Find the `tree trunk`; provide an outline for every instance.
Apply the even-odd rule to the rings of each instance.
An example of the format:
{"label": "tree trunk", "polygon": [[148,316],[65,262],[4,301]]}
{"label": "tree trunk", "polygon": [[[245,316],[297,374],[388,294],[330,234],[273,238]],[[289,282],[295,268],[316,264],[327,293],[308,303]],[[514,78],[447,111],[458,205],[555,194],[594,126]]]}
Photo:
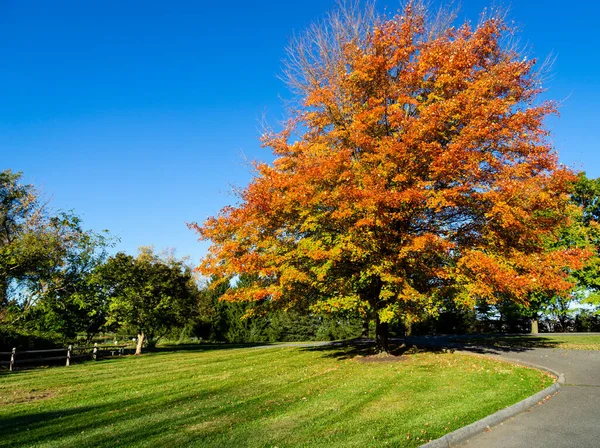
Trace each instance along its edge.
{"label": "tree trunk", "polygon": [[376,327],[376,348],[378,353],[384,354],[389,353],[389,326],[387,322],[381,322],[379,317],[376,313],[375,319]]}
{"label": "tree trunk", "polygon": [[531,334],[538,334],[538,321],[537,317],[531,319]]}
{"label": "tree trunk", "polygon": [[561,332],[566,332],[567,330],[567,320],[568,316],[561,314],[560,316],[559,314],[558,320],[560,324],[561,328]]}
{"label": "tree trunk", "polygon": [[408,321],[406,321],[404,322],[405,328],[405,336],[407,336],[407,337],[412,335],[412,322]]}
{"label": "tree trunk", "polygon": [[7,294],[8,285],[6,280],[0,278],[0,323],[4,322],[5,318],[7,318],[8,299]]}
{"label": "tree trunk", "polygon": [[382,280],[378,277],[372,277],[370,286],[364,292],[367,299],[373,312],[372,316],[374,317],[375,323],[376,349],[378,353],[383,354],[389,353],[389,326],[387,322],[381,322],[379,311],[381,307],[380,299],[380,295],[382,287]]}
{"label": "tree trunk", "polygon": [[369,320],[368,316],[365,316],[362,322],[362,327],[361,338],[365,338],[365,339],[369,337]]}
{"label": "tree trunk", "polygon": [[0,306],[4,306],[8,303],[7,299],[7,295],[8,285],[7,281],[1,278],[0,279]]}
{"label": "tree trunk", "polygon": [[142,353],[142,348],[145,336],[143,331],[142,331],[138,333],[137,343],[135,355],[141,355]]}

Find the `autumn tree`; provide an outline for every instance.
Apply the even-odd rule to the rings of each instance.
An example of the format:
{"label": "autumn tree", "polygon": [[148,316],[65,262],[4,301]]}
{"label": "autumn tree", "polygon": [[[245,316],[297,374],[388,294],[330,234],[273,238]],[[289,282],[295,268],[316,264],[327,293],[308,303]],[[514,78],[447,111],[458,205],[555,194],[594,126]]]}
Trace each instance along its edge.
{"label": "autumn tree", "polygon": [[305,300],[314,311],[352,310],[375,319],[378,348],[386,352],[388,323],[397,318],[409,323],[436,313],[441,298],[472,306],[478,299],[492,303],[505,298],[526,304],[533,291],[569,289],[572,285],[564,268],[579,265],[586,251],[574,248],[544,251],[544,242],[555,237],[556,229],[567,220],[568,188],[575,175],[558,164],[543,119],[556,112],[554,103],[537,100],[542,89],[535,59],[528,59],[506,40],[513,33],[501,16],[486,16],[476,25],[451,26],[444,15],[431,18],[421,2],[409,2],[394,18],[377,16],[372,8],[342,8],[291,44],[286,74],[298,100],[281,132],[267,132],[262,140],[275,156],[273,164],[257,163],[255,179],[240,193],[240,202],[193,228],[213,244],[198,270],[223,279],[245,274],[257,276],[253,283],[225,294],[225,300],[291,303]]}

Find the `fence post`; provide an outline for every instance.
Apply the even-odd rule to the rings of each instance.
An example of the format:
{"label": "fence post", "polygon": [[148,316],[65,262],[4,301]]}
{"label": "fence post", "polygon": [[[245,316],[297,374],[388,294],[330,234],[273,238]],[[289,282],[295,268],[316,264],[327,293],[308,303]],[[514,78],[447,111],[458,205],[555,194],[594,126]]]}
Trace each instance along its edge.
{"label": "fence post", "polygon": [[71,355],[72,345],[69,345],[67,351],[66,366],[69,366],[70,364],[70,359]]}
{"label": "fence post", "polygon": [[9,371],[13,371],[13,367],[15,362],[15,358],[16,348],[13,348],[12,350],[10,363],[9,370]]}
{"label": "fence post", "polygon": [[96,343],[94,343],[93,354],[93,360],[96,361],[97,359],[98,344]]}

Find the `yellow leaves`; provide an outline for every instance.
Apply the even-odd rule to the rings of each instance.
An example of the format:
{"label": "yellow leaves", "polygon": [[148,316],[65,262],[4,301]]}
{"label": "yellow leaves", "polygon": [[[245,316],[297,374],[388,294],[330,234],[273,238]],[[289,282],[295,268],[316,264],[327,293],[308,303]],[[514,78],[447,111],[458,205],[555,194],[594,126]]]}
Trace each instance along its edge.
{"label": "yellow leaves", "polygon": [[258,316],[261,314],[258,310],[257,308],[248,308],[245,312],[241,317],[240,319],[243,321],[243,320],[247,320]]}
{"label": "yellow leaves", "polygon": [[363,303],[358,295],[354,294],[350,294],[348,295],[340,295],[318,301],[311,306],[311,311],[318,313],[332,313],[349,310],[362,311],[367,305]]}
{"label": "yellow leaves", "polygon": [[351,82],[356,83],[366,83],[372,81],[373,79],[372,75],[361,70],[354,70],[349,74],[348,78]]}
{"label": "yellow leaves", "polygon": [[284,287],[292,287],[296,284],[307,284],[311,282],[311,277],[306,273],[299,269],[289,266],[281,273],[279,279],[280,284]]}
{"label": "yellow leaves", "polygon": [[446,254],[456,245],[451,241],[445,240],[438,235],[430,233],[419,235],[410,238],[409,236],[397,254],[397,259],[403,263],[409,263],[414,265],[418,265],[417,259],[427,258],[430,254]]}
{"label": "yellow leaves", "polygon": [[[445,98],[436,94],[437,93],[430,93],[428,96],[429,103],[439,101],[443,101]],[[442,76],[438,77],[438,82],[443,82],[444,78],[448,76],[446,75],[440,75]]]}
{"label": "yellow leaves", "polygon": [[396,294],[396,300],[392,301],[388,299],[385,305],[381,307],[378,313],[381,322],[390,322],[399,318],[406,323],[411,323],[416,322],[425,318],[436,314],[436,302],[433,297],[427,294],[420,293],[407,282],[403,282],[400,292]]}
{"label": "yellow leaves", "polygon": [[485,215],[486,218],[490,220],[496,220],[505,224],[505,226],[512,226],[520,224],[512,215],[513,211],[513,207],[504,201],[500,200],[493,204],[493,206]]}
{"label": "yellow leaves", "polygon": [[384,323],[391,322],[396,316],[396,311],[394,306],[390,305],[379,311],[379,317],[380,321]]}

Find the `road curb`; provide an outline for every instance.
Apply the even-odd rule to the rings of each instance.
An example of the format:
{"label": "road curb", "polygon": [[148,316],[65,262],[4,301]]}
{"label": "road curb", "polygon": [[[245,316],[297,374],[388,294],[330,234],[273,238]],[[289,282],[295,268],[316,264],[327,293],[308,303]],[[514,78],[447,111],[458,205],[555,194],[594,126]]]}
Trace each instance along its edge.
{"label": "road curb", "polygon": [[488,416],[473,423],[463,427],[421,446],[420,448],[448,448],[454,445],[461,443],[486,430],[501,423],[514,416],[532,407],[556,393],[561,389],[565,382],[564,375],[546,367],[518,360],[510,359],[499,356],[492,356],[475,353],[465,350],[455,350],[462,353],[485,358],[499,360],[528,367],[547,372],[554,376],[557,380],[554,384],[539,392],[517,403]]}

